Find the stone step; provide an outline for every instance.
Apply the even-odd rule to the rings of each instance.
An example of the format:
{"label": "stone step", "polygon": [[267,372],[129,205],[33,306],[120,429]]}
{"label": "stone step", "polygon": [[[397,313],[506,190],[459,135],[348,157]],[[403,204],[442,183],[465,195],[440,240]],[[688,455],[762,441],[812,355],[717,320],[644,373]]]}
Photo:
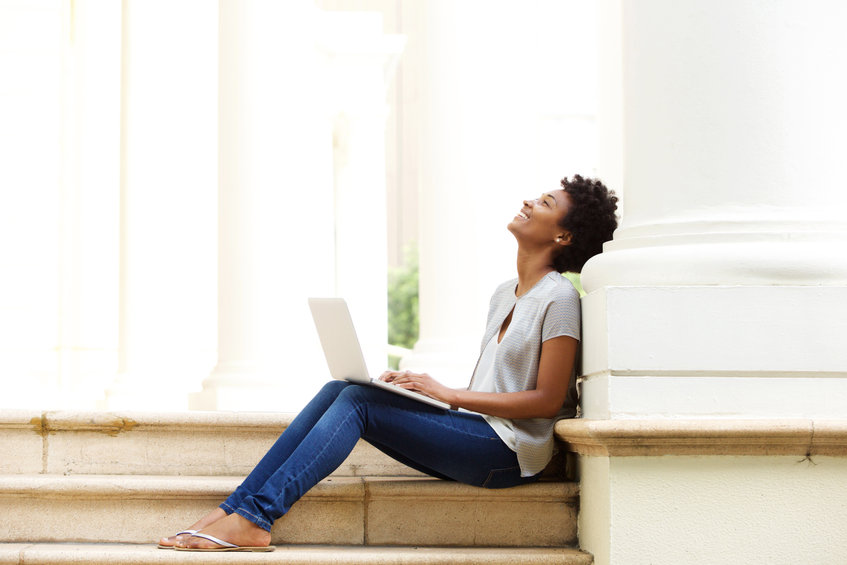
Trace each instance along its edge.
{"label": "stone step", "polygon": [[[574,546],[576,542],[578,487],[574,483],[546,481],[508,489],[488,490],[436,479],[407,477],[329,477],[314,488],[276,523],[272,535],[274,544],[384,545],[541,547]],[[0,542],[96,542],[147,543],[187,527],[218,504],[241,482],[239,477],[123,475],[16,475],[0,475]]]}
{"label": "stone step", "polygon": [[234,564],[257,563],[299,565],[433,565],[438,564],[461,565],[589,565],[593,562],[590,554],[569,548],[523,548],[509,549],[485,547],[473,548],[433,547],[278,546],[273,553],[208,553],[200,554],[157,549],[152,545],[84,544],[0,544],[0,565],[115,565],[208,564]]}
{"label": "stone step", "polygon": [[[276,413],[188,412],[175,413],[59,412],[13,411],[0,411],[0,444],[16,457],[0,458],[0,474],[102,474],[246,476],[293,419],[295,415]],[[393,460],[362,440],[333,476],[400,476],[423,477],[421,473]],[[563,478],[564,460],[562,455],[548,467],[550,477]]]}
{"label": "stone step", "polygon": [[[294,415],[277,413],[194,412],[167,413],[48,412],[0,410],[0,444],[16,456],[0,459],[0,473],[102,474],[245,476],[293,420]],[[340,476],[423,476],[416,471],[389,458],[365,442],[360,442],[355,450],[334,474]]]}

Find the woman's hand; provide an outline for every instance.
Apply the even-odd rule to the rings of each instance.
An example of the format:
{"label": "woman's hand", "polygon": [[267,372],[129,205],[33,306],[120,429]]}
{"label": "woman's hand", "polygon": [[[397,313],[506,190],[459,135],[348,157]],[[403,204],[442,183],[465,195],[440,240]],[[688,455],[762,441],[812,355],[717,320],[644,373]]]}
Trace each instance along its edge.
{"label": "woman's hand", "polygon": [[385,371],[379,378],[384,381],[394,384],[402,388],[418,392],[439,400],[452,404],[455,391],[443,385],[426,373],[416,373],[408,371]]}

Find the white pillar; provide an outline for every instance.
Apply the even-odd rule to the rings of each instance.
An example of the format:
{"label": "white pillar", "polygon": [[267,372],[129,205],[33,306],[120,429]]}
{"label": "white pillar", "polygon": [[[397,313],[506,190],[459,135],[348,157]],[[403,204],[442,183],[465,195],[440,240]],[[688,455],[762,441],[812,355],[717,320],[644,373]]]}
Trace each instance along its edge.
{"label": "white pillar", "polygon": [[102,402],[105,386],[114,378],[117,358],[117,210],[120,25],[120,3],[109,0],[79,0],[73,3],[3,3],[0,7],[0,37],[2,41],[0,107],[0,240],[6,242],[0,255],[0,377],[2,408],[92,409]]}
{"label": "white pillar", "polygon": [[[215,49],[217,14],[206,2],[124,0],[122,7],[120,227],[120,293],[118,377],[107,393],[107,407],[123,409],[186,409],[188,391],[195,388],[214,360],[214,247],[215,181],[213,164],[215,145]],[[185,42],[185,28],[191,28],[191,42]]]}
{"label": "white pillar", "polygon": [[65,46],[62,30],[65,11],[61,4],[3,3],[0,9],[0,36],[2,40],[0,104],[0,238],[4,243],[0,252],[0,386],[3,392],[0,404],[4,408],[61,406],[61,396],[50,393],[59,386],[57,344],[60,328],[57,315],[61,290],[57,283],[61,273],[59,209],[60,180],[63,164],[58,150],[62,143],[62,57]]}
{"label": "white pillar", "polygon": [[[462,3],[436,1],[426,3],[423,30],[424,51],[421,87],[421,137],[419,191],[419,339],[412,353],[401,360],[401,368],[426,371],[450,386],[467,386],[476,360],[489,295],[499,278],[507,278],[511,264],[494,264],[489,267],[496,273],[488,283],[480,281],[481,259],[487,252],[475,245],[487,227],[486,213],[499,196],[499,186],[486,186],[486,196],[472,200],[479,207],[471,211],[468,201],[484,182],[486,171],[480,167],[484,146],[478,125],[487,114],[485,83],[477,73],[484,61],[474,57],[475,50],[464,32],[482,8],[474,2]],[[509,241],[502,233],[508,220],[503,212],[501,229],[494,232],[495,246],[508,249]],[[485,50],[484,32],[475,38],[482,44],[475,49]]]}
{"label": "white pillar", "polygon": [[[805,2],[642,0],[622,3],[625,215],[612,243],[583,270],[584,357],[583,416],[594,419],[696,418],[843,418],[847,397],[847,362],[841,345],[847,332],[847,199],[841,166],[847,133],[847,72],[841,62],[847,57],[847,41],[840,27],[847,14],[842,2]],[[670,474],[666,458],[582,457],[584,482],[580,531],[581,547],[593,553],[597,564],[713,563],[717,552],[690,548],[731,547],[734,562],[757,562],[781,541],[771,536],[744,536],[751,502],[725,493],[746,492],[757,477],[769,476],[768,504],[790,508],[788,492],[805,486],[780,458],[678,457]],[[631,534],[625,516],[636,516],[650,531],[671,531],[662,524],[697,524],[683,498],[664,500],[661,512],[644,513],[639,497],[645,486],[667,493],[698,480],[698,497],[721,501],[720,519],[674,538],[674,543],[652,544],[649,554]],[[799,548],[779,562],[843,560],[841,556]],[[805,516],[778,512],[773,532],[784,531]],[[814,462],[837,473],[839,462],[820,457]],[[757,472],[737,472],[756,464]],[[715,478],[731,476],[731,485]]]}
{"label": "white pillar", "polygon": [[[94,408],[103,401],[104,390],[115,374],[118,344],[116,332],[118,315],[119,159],[121,5],[107,0],[87,0],[66,6],[65,24],[62,101],[63,105],[61,154],[62,164],[59,210],[59,309],[58,355],[59,385],[42,391],[38,395],[42,407]],[[55,393],[58,398],[47,400],[49,393]]]}
{"label": "white pillar", "polygon": [[347,299],[369,369],[375,375],[387,368],[387,259],[386,148],[387,90],[405,45],[405,38],[397,35],[384,36],[382,17],[380,13],[329,13],[322,14],[321,48],[328,60],[328,91],[332,93],[332,111],[334,119],[335,268],[336,294]]}
{"label": "white pillar", "polygon": [[333,243],[334,198],[332,193],[331,128],[325,109],[327,95],[315,48],[316,10],[310,1],[282,2],[263,0],[221,0],[219,50],[219,121],[218,363],[203,383],[203,391],[192,397],[191,407],[205,409],[298,410],[327,374],[307,306],[306,297],[334,294]]}
{"label": "white pillar", "polygon": [[[847,124],[847,77],[837,62],[847,51],[847,42],[834,23],[845,11],[839,2],[824,3],[826,9],[811,10],[805,3],[789,2],[767,10],[756,1],[726,3],[654,1],[624,4],[623,21],[626,213],[613,241],[583,271],[587,310],[599,315],[586,321],[587,340],[603,340],[587,345],[585,364],[589,394],[586,416],[617,417],[661,413],[712,414],[718,408],[701,398],[702,387],[715,388],[715,403],[735,412],[779,416],[795,413],[825,415],[833,387],[847,386],[847,381],[826,379],[844,374],[847,364],[837,344],[845,329],[841,296],[847,281],[847,195],[840,177]],[[615,299],[614,315],[601,315]],[[827,383],[808,391],[808,382]],[[739,377],[727,387],[726,375]],[[605,327],[592,328],[602,318]]]}

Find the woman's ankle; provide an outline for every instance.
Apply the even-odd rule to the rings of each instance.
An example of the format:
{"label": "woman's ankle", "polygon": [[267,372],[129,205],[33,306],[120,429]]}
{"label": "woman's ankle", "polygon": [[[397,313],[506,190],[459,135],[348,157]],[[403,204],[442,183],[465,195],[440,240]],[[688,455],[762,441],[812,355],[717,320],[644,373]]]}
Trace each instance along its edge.
{"label": "woman's ankle", "polygon": [[218,507],[202,518],[193,525],[191,529],[199,530],[227,516],[227,514],[222,508]]}

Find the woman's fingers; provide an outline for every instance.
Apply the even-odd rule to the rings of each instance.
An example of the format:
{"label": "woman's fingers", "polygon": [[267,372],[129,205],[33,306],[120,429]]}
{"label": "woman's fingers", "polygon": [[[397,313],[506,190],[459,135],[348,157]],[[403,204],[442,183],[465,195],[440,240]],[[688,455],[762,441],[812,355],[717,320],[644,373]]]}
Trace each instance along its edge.
{"label": "woman's fingers", "polygon": [[388,382],[393,382],[397,383],[405,377],[412,374],[408,371],[389,371],[391,370],[383,372],[378,379]]}
{"label": "woman's fingers", "polygon": [[407,389],[421,391],[425,390],[432,379],[427,374],[421,373],[414,373],[406,371],[398,375],[391,381],[392,383]]}

